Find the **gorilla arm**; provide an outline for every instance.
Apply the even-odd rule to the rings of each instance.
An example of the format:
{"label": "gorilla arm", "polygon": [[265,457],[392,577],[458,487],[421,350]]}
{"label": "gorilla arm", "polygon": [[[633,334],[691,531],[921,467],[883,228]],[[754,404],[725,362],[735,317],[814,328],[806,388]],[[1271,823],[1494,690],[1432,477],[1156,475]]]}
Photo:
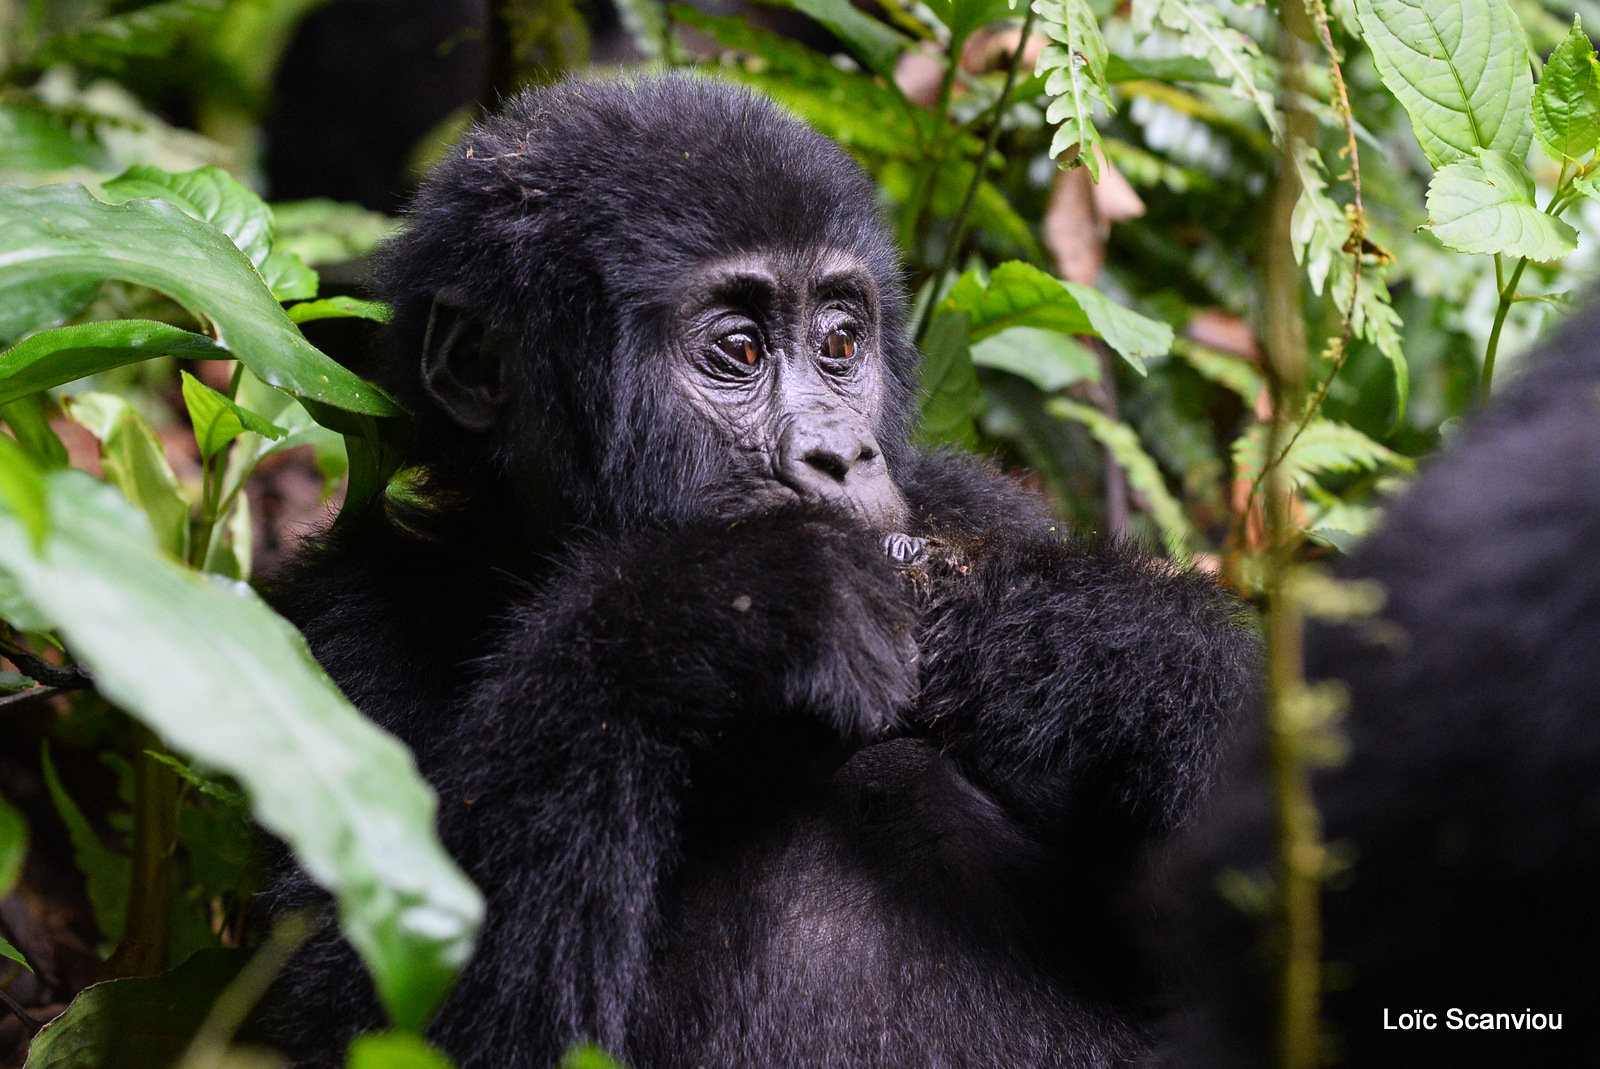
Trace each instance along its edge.
{"label": "gorilla arm", "polygon": [[929,533],[955,543],[954,555],[932,554],[921,596],[922,693],[914,717],[918,730],[942,747],[967,776],[1045,840],[1097,843],[1119,850],[1182,822],[1208,785],[1222,730],[1248,697],[1256,659],[1256,642],[1243,625],[1239,606],[1208,579],[1126,546],[1093,546],[1062,537],[1036,498],[992,471],[957,457],[930,454],[904,480],[908,499]]}
{"label": "gorilla arm", "polygon": [[488,925],[455,993],[435,1023],[436,1038],[466,1066],[545,1065],[573,1040],[592,1039],[625,1053],[625,1031],[641,987],[659,879],[675,855],[679,800],[692,751],[733,720],[794,711],[819,717],[847,738],[881,731],[910,700],[916,685],[912,603],[873,539],[791,514],[777,514],[581,551],[546,589],[514,611],[497,651],[487,662],[434,778],[441,794],[444,839],[459,858],[480,859],[471,874],[488,895]]}

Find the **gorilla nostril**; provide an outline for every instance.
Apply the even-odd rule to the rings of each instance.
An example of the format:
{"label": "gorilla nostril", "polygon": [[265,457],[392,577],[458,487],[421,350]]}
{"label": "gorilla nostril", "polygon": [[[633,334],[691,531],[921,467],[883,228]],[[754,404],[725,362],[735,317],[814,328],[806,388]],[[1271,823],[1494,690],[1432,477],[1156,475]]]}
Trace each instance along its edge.
{"label": "gorilla nostril", "polygon": [[803,457],[805,463],[838,481],[844,482],[852,466],[838,452],[824,449],[814,449]]}

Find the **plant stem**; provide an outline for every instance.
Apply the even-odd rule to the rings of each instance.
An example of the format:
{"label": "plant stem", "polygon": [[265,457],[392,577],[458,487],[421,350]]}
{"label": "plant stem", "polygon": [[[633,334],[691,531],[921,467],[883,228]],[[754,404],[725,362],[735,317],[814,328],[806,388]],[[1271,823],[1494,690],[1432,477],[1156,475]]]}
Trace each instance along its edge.
{"label": "plant stem", "polygon": [[136,735],[134,826],[128,903],[123,938],[107,968],[119,976],[150,976],[164,970],[167,961],[174,880],[173,857],[175,849],[179,782],[175,772],[151,754],[166,752],[154,734],[141,725]]}
{"label": "plant stem", "polygon": [[1302,277],[1294,256],[1292,218],[1301,190],[1293,154],[1296,139],[1306,139],[1313,120],[1297,103],[1302,90],[1300,41],[1312,39],[1309,16],[1299,0],[1281,5],[1281,104],[1285,120],[1280,166],[1272,203],[1263,277],[1267,356],[1262,366],[1273,408],[1265,452],[1265,533],[1267,664],[1267,747],[1277,832],[1276,917],[1282,935],[1278,974],[1278,1063],[1281,1069],[1316,1069],[1320,1062],[1321,888],[1323,850],[1320,823],[1313,799],[1304,740],[1305,705],[1308,693],[1304,677],[1302,608],[1293,581],[1301,538],[1293,518],[1294,487],[1282,470],[1280,451],[1304,405],[1307,363]]}
{"label": "plant stem", "polygon": [[[1490,395],[1497,352],[1505,320],[1516,296],[1516,289],[1529,259],[1525,257],[1520,259],[1512,271],[1509,281],[1500,288],[1500,299],[1486,349],[1480,387],[1480,403],[1488,402]],[[1500,260],[1496,255],[1497,281],[1500,275]]]}
{"label": "plant stem", "polygon": [[973,205],[984,178],[984,170],[995,149],[1001,128],[1001,120],[1017,80],[1023,54],[1026,50],[1035,17],[1034,2],[1029,1],[1021,27],[1018,45],[1010,59],[1002,88],[989,113],[988,133],[962,204],[956,216],[940,266],[932,277],[932,291],[913,336],[919,344],[930,320],[940,288],[954,264],[964,237]]}

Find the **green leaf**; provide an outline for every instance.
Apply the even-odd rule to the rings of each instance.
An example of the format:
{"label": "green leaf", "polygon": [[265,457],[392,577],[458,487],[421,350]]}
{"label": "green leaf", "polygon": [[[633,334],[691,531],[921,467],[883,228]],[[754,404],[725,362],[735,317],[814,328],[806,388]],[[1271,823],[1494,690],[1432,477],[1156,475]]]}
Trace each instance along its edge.
{"label": "green leaf", "polygon": [[[0,900],[8,896],[20,880],[28,849],[29,833],[27,821],[19,811],[3,798],[0,798]],[[20,955],[13,960],[23,961]]]}
{"label": "green leaf", "polygon": [[233,354],[204,336],[152,320],[130,319],[97,322],[40,331],[0,354],[0,406],[18,398],[134,362],[165,355],[189,359],[231,359]]}
{"label": "green leaf", "polygon": [[101,288],[103,278],[93,275],[81,276],[61,275],[35,279],[25,285],[7,285],[0,278],[0,288],[5,296],[0,302],[0,343],[7,342],[46,327],[60,323],[77,314],[92,301]]}
{"label": "green leaf", "polygon": [[291,305],[287,310],[290,319],[297,324],[317,320],[332,318],[360,318],[386,324],[392,317],[392,310],[386,303],[347,297],[334,297]]}
{"label": "green leaf", "polygon": [[11,429],[18,443],[33,461],[43,468],[48,469],[65,466],[69,459],[67,450],[49,423],[50,412],[45,394],[35,393],[0,406],[0,416]]}
{"label": "green leaf", "polygon": [[453,1064],[445,1055],[416,1035],[401,1032],[359,1034],[351,1043],[347,1052],[346,1069],[453,1069]]}
{"label": "green leaf", "polygon": [[977,447],[977,434],[973,419],[980,406],[979,388],[970,352],[969,317],[963,312],[942,308],[933,315],[922,343],[923,360],[920,371],[921,418],[917,431],[917,440],[928,445],[955,445],[969,449]]}
{"label": "green leaf", "polygon": [[1144,360],[1170,352],[1173,338],[1171,327],[1114,304],[1092,287],[1059,280],[1026,263],[1011,260],[996,267],[985,285],[974,272],[967,272],[955,283],[944,306],[969,313],[972,339],[976,342],[1013,326],[1032,326],[1061,333],[1100,336],[1141,374],[1145,373]]}
{"label": "green leaf", "polygon": [[1058,397],[1048,402],[1046,407],[1053,416],[1082,424],[1109,452],[1126,474],[1129,486],[1142,495],[1152,517],[1161,531],[1168,553],[1179,561],[1187,561],[1191,528],[1181,506],[1169,491],[1156,463],[1143,448],[1134,429],[1125,423],[1114,419],[1092,406]]}
{"label": "green leaf", "polygon": [[1535,186],[1522,163],[1497,151],[1479,150],[1477,159],[1462,158],[1436,171],[1426,194],[1430,229],[1445,246],[1464,253],[1501,254],[1543,262],[1559,259],[1576,248],[1577,232],[1569,225],[1535,208]]}
{"label": "green leaf", "polygon": [[976,30],[994,21],[1008,17],[1012,14],[1011,0],[929,0],[927,7],[950,31],[952,52],[959,54],[961,44]]}
{"label": "green leaf", "polygon": [[353,709],[313,661],[303,639],[243,584],[206,577],[179,566],[156,547],[144,517],[111,488],[76,470],[64,469],[46,476],[52,531],[38,557],[19,521],[0,512],[0,566],[30,603],[52,622],[73,654],[94,676],[100,694],[154,728],[172,749],[237,780],[250,796],[253,814],[262,826],[285,841],[308,873],[337,896],[343,932],[363,956],[396,1026],[416,1030],[439,1002],[468,953],[481,915],[482,900],[442,850],[432,832],[436,803],[405,748]]}
{"label": "green leaf", "polygon": [[9,180],[75,168],[103,171],[112,167],[109,155],[97,137],[75,116],[67,115],[23,97],[0,105],[0,144],[5,146],[4,158],[0,165],[0,175]]}
{"label": "green leaf", "polygon": [[27,1060],[28,1069],[154,1069],[176,1065],[216,999],[249,959],[248,950],[200,950],[180,965],[156,977],[121,979],[95,984],[81,991],[64,1013],[47,1025],[33,1040]]}
{"label": "green leaf", "polygon": [[1105,71],[1106,81],[1113,83],[1140,80],[1152,80],[1170,82],[1190,82],[1204,84],[1228,84],[1228,80],[1218,76],[1210,62],[1198,57],[1182,56],[1163,58],[1127,57],[1111,54],[1107,60]]}
{"label": "green leaf", "polygon": [[304,300],[315,297],[320,287],[320,279],[318,273],[307,265],[294,253],[282,250],[273,250],[257,268],[278,301]]}
{"label": "green leaf", "polygon": [[1260,49],[1253,40],[1228,25],[1219,5],[1202,0],[1133,0],[1132,17],[1137,33],[1147,33],[1156,22],[1173,31],[1182,50],[1189,56],[1207,60],[1217,76],[1230,86],[1235,95],[1254,104],[1275,137],[1280,127],[1277,108],[1269,91],[1262,89],[1258,69],[1261,65]]}
{"label": "green leaf", "polygon": [[114,204],[137,198],[161,199],[176,205],[186,213],[221,230],[246,255],[279,301],[315,297],[319,283],[318,275],[293,252],[273,250],[273,213],[262,199],[223,170],[215,166],[174,174],[149,166],[135,166],[102,186],[102,194]]}
{"label": "green leaf", "polygon": [[1533,131],[1554,160],[1579,161],[1600,146],[1600,69],[1592,43],[1582,30],[1579,17],[1574,15],[1572,30],[1550,55],[1533,95]]}
{"label": "green leaf", "polygon": [[592,1043],[585,1043],[574,1046],[565,1053],[559,1065],[559,1069],[624,1069],[623,1065],[602,1048]]}
{"label": "green leaf", "polygon": [[398,223],[385,215],[351,204],[324,199],[311,199],[291,202],[277,202],[272,205],[275,227],[274,248],[295,253],[309,265],[345,262],[367,256],[380,242],[395,232]]}
{"label": "green leaf", "polygon": [[226,0],[168,0],[151,4],[117,17],[97,20],[71,32],[49,39],[30,60],[31,65],[43,68],[64,62],[117,73],[123,70],[128,59],[170,57],[181,37],[214,24],[226,5]]}
{"label": "green leaf", "polygon": [[92,199],[80,185],[61,185],[36,188],[0,188],[0,308],[15,294],[43,280],[86,277],[115,278],[148,286],[172,297],[209,327],[216,340],[265,381],[296,396],[335,409],[381,417],[402,417],[403,409],[379,389],[357,377],[313,347],[293,325],[245,257],[222,233],[163,201],[138,200],[112,206]]}
{"label": "green leaf", "polygon": [[235,404],[224,395],[208,387],[186,371],[181,373],[184,400],[188,410],[201,456],[208,460],[246,430],[272,439],[282,438],[288,431]]}
{"label": "green leaf", "polygon": [[12,943],[0,937],[0,957],[7,958],[17,963],[30,972],[34,971],[22,954]]}
{"label": "green leaf", "polygon": [[807,15],[828,29],[870,70],[892,81],[899,54],[909,46],[910,41],[885,24],[865,14],[846,0],[761,0],[774,6],[789,8]]}
{"label": "green leaf", "polygon": [[974,365],[1002,370],[1027,379],[1043,392],[1054,392],[1078,382],[1100,380],[1100,364],[1095,355],[1069,335],[1033,327],[1019,326],[988,336],[971,347],[971,358]]}
{"label": "green leaf", "polygon": [[191,216],[209,224],[221,231],[258,267],[270,252],[273,224],[272,212],[262,199],[219,167],[212,166],[175,174],[151,166],[137,165],[101,185],[101,194],[109,203],[118,204],[134,199],[160,199],[175,205]]}
{"label": "green leaf", "polygon": [[[1333,472],[1371,471],[1386,467],[1409,469],[1412,463],[1348,425],[1324,419],[1316,419],[1308,424],[1291,446],[1281,462],[1281,474],[1294,487],[1301,487],[1315,475]],[[1268,431],[1267,425],[1258,423],[1234,442],[1233,457],[1237,478],[1254,481],[1263,469]]]}
{"label": "green leaf", "polygon": [[1041,50],[1035,68],[1036,75],[1046,76],[1045,91],[1053,98],[1046,115],[1047,122],[1059,124],[1049,149],[1051,157],[1080,161],[1095,180],[1099,181],[1099,159],[1093,150],[1103,142],[1094,123],[1094,103],[1113,111],[1106,74],[1108,52],[1096,17],[1087,0],[1034,0],[1040,28],[1054,43]]}
{"label": "green leaf", "polygon": [[1247,410],[1253,410],[1259,401],[1264,385],[1262,376],[1250,362],[1240,357],[1212,350],[1185,339],[1174,342],[1174,352],[1204,377],[1234,392]]}
{"label": "green leaf", "polygon": [[121,397],[104,393],[85,393],[64,402],[69,416],[98,439],[105,478],[120,490],[125,498],[145,512],[161,547],[180,561],[186,558],[189,507],[166,456],[162,442],[137,411]]}
{"label": "green leaf", "polygon": [[1472,157],[1476,148],[1492,149],[1521,160],[1531,140],[1530,110],[1534,87],[1523,30],[1505,0],[1356,0],[1357,16],[1383,82],[1408,111],[1414,131],[1429,162],[1438,167]]}
{"label": "green leaf", "polygon": [[22,521],[37,543],[48,533],[48,519],[43,472],[16,441],[4,434],[0,434],[0,500]]}
{"label": "green leaf", "polygon": [[104,940],[111,943],[119,942],[124,930],[131,862],[128,856],[113,851],[103,842],[77,804],[66,791],[51,759],[48,740],[42,745],[41,764],[47,789],[73,846],[75,863],[85,879],[85,889],[97,925]]}

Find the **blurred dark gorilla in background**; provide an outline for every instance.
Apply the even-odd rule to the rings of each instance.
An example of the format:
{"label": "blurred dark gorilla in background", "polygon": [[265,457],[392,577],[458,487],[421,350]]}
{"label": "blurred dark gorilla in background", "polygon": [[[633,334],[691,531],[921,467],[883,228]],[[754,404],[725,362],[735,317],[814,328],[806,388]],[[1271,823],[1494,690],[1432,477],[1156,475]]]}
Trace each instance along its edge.
{"label": "blurred dark gorilla in background", "polygon": [[[1478,413],[1397,502],[1341,575],[1381,582],[1388,596],[1377,621],[1313,630],[1308,639],[1309,675],[1342,680],[1349,690],[1349,761],[1314,777],[1327,840],[1354,855],[1324,896],[1328,985],[1324,1010],[1338,1064],[1361,1069],[1600,1066],[1600,310],[1591,309],[1570,322],[1488,408]],[[1154,1064],[1166,1069],[1248,1069],[1273,1064],[1273,988],[1257,923],[1216,893],[1216,876],[1226,868],[1263,876],[1272,870],[1274,827],[1258,746],[1251,744],[1232,762],[1229,783],[1172,858],[1178,883],[1163,937],[1178,941],[1190,1007]],[[1560,1030],[1505,1029],[1450,1028],[1450,1009],[1466,1014],[1560,1015]],[[1410,1031],[1383,1027],[1416,1010],[1435,1015],[1436,1028]]]}
{"label": "blurred dark gorilla in background", "polygon": [[[1065,539],[1038,497],[971,457],[912,448],[918,379],[897,258],[867,176],[833,143],[743,89],[676,77],[629,84],[577,82],[524,95],[475,129],[424,186],[383,262],[382,293],[395,307],[383,381],[413,408],[426,508],[388,502],[334,528],[281,579],[275,597],[347,696],[410,745],[440,795],[442,839],[487,896],[487,921],[474,956],[428,1033],[466,1069],[543,1069],[577,1040],[598,1040],[635,1068],[1013,1066],[1110,1069],[1144,1050],[1152,993],[1122,911],[1146,847],[1189,817],[1210,781],[1218,742],[1255,677],[1255,644],[1232,601],[1208,579],[1132,550]],[[351,1034],[383,1024],[368,981],[352,950],[332,933],[299,954],[271,998],[269,1032],[303,1066],[339,1066]],[[273,904],[286,909],[321,897],[300,873],[279,879]]]}

